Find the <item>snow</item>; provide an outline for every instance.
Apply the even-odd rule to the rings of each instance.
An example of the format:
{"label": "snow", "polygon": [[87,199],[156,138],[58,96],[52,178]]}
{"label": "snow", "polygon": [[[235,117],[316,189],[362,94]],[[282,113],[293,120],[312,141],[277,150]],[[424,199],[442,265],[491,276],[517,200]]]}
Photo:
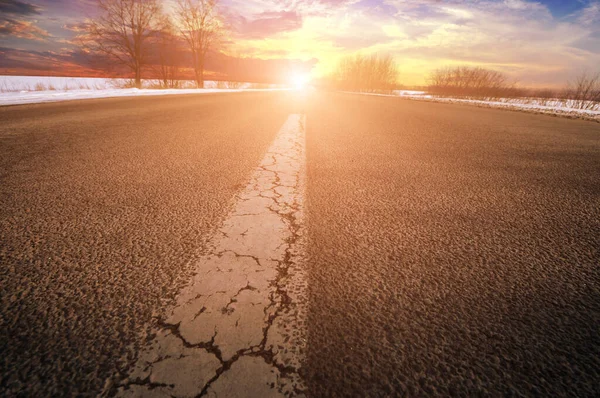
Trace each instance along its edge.
{"label": "snow", "polygon": [[176,89],[137,89],[134,88],[130,89],[83,90],[63,91],[34,91],[32,92],[26,91],[15,93],[4,93],[0,94],[0,106],[5,105],[27,104],[59,101],[115,97],[146,96],[173,95],[220,93],[250,91],[281,90],[279,89]]}
{"label": "snow", "polygon": [[[206,80],[204,89],[194,89],[192,81],[181,81],[182,89],[156,89],[159,82],[155,80],[143,80],[143,89],[125,88],[130,81],[126,79],[20,76],[0,76],[0,106],[96,98],[190,94],[222,93],[261,90],[280,90],[281,86],[271,85],[254,85],[250,83],[237,83],[232,86],[237,88],[217,88],[230,86],[229,84]],[[425,91],[403,90],[397,90],[389,94],[368,94],[379,96],[398,96],[414,100],[453,103],[462,103],[485,107],[502,108],[532,112],[583,118],[600,121],[600,104],[596,105],[594,109],[588,110],[576,109],[572,101],[557,99],[525,98],[504,98],[492,100],[484,100],[449,98],[429,95]]]}
{"label": "snow", "polygon": [[600,121],[600,105],[590,110],[573,108],[573,102],[568,100],[554,99],[549,100],[537,98],[502,98],[495,100],[485,100],[463,99],[436,97],[429,95],[423,96],[409,96],[412,99],[427,101],[451,103],[468,104],[474,105],[482,107],[497,108],[547,114],[574,117]]}
{"label": "snow", "polygon": [[569,106],[568,101],[566,102],[557,99],[550,101],[545,105],[541,105],[538,99],[528,102],[524,100],[514,99],[501,99],[493,101],[443,98],[435,98],[436,101],[466,103],[481,105],[486,105],[492,107],[516,108],[536,110],[544,110],[558,112],[566,112],[564,111],[579,113],[592,116],[596,115],[600,115],[600,109],[594,110],[577,109]]}
{"label": "snow", "polygon": [[405,90],[396,90],[393,92],[395,95],[404,96],[415,96],[415,95],[419,96],[427,94],[423,91]]}
{"label": "snow", "polygon": [[[219,82],[206,80],[204,89],[194,89],[192,81],[181,81],[183,88],[179,89],[162,89],[150,88],[158,86],[158,80],[144,80],[142,89],[119,87],[126,87],[129,81],[125,79],[56,77],[24,76],[0,76],[0,106],[7,105],[27,104],[71,100],[116,97],[196,94],[220,93],[250,91],[281,90],[277,85],[257,86],[250,83],[240,83],[238,88],[218,88]],[[222,84],[227,87],[227,82]]]}
{"label": "snow", "polygon": [[469,104],[483,107],[496,108],[500,108],[530,112],[564,116],[581,118],[600,122],[600,104],[592,104],[594,109],[577,109],[573,100],[534,98],[502,98],[491,100],[482,100],[455,98],[442,97],[430,95],[423,91],[397,90],[390,94],[366,94],[368,95],[402,97],[414,100],[450,103]]}
{"label": "snow", "polygon": [[117,85],[125,82],[124,79],[85,78],[61,77],[22,76],[21,76],[0,76],[0,93],[4,94],[16,92],[35,91],[51,91],[60,90],[64,91],[73,90],[102,90],[116,87]]}

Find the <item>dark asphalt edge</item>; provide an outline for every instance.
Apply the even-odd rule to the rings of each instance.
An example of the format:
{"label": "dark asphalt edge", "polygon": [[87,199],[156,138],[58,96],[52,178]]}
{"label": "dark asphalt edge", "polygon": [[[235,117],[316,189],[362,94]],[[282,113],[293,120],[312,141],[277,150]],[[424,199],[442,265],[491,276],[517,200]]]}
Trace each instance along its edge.
{"label": "dark asphalt edge", "polygon": [[[443,104],[465,106],[471,106],[481,108],[515,112],[548,116],[576,120],[581,120],[600,123],[600,115],[596,117],[579,114],[575,115],[561,112],[555,113],[549,111],[547,112],[537,109],[533,109],[513,107],[508,106],[504,107],[496,106],[490,104],[446,101],[433,98],[420,98],[382,94],[378,94],[353,92],[334,91],[337,93],[343,94],[358,95],[387,98],[393,98],[403,100],[422,102],[429,102]],[[443,98],[446,99],[453,99],[451,98]]]}
{"label": "dark asphalt edge", "polygon": [[550,111],[546,112],[538,109],[523,108],[508,106],[495,106],[491,104],[460,102],[452,102],[440,100],[433,98],[429,99],[421,98],[415,98],[407,97],[406,99],[414,101],[429,102],[457,105],[475,106],[476,107],[488,109],[494,109],[506,111],[513,111],[523,113],[541,115],[577,120],[582,120],[600,123],[600,115],[597,117],[589,116],[582,114],[570,114],[562,111],[555,113]]}

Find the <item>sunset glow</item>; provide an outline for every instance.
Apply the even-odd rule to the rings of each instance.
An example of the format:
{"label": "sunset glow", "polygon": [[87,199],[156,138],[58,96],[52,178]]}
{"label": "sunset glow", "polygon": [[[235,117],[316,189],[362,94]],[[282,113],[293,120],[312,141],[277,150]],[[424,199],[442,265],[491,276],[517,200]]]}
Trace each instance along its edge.
{"label": "sunset glow", "polygon": [[306,74],[302,74],[298,73],[299,74],[292,74],[291,79],[291,83],[295,89],[305,89],[307,86],[310,80],[310,76]]}
{"label": "sunset glow", "polygon": [[[230,60],[242,56],[246,73],[260,80],[259,72],[268,65],[271,75],[285,76],[292,63],[316,78],[328,75],[341,57],[355,53],[392,55],[399,66],[401,83],[408,85],[424,85],[431,71],[441,66],[476,65],[500,71],[524,86],[558,86],[581,70],[592,69],[600,63],[600,2],[593,0],[507,0],[457,1],[358,0],[314,1],[221,0],[219,8],[228,30],[225,40],[218,50],[219,57],[209,59],[208,73],[221,73],[223,56]],[[76,49],[74,41],[84,28],[86,16],[94,16],[96,10],[93,1],[12,0],[2,3],[0,43],[1,49],[0,74],[45,74],[62,73],[92,75],[99,74],[82,53]],[[168,12],[174,8],[175,1],[163,1],[163,8]]]}
{"label": "sunset glow", "polygon": [[0,397],[255,397],[259,398],[509,396],[600,397],[600,86],[600,0],[0,0],[0,224],[1,302]]}

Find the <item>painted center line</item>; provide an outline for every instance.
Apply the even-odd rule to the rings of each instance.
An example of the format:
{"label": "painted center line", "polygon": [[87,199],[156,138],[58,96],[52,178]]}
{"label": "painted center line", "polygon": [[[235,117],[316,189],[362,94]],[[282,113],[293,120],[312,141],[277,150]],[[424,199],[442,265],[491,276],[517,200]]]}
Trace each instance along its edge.
{"label": "painted center line", "polygon": [[292,114],[288,117],[261,163],[253,173],[249,184],[239,196],[232,212],[210,243],[210,253],[197,264],[195,276],[188,286],[181,291],[167,319],[161,320],[155,338],[140,354],[137,363],[129,376],[119,386],[117,396],[188,397],[204,396],[219,397],[272,397],[304,395],[305,387],[299,374],[306,346],[306,317],[307,303],[306,276],[304,266],[303,209],[305,182],[305,115]]}

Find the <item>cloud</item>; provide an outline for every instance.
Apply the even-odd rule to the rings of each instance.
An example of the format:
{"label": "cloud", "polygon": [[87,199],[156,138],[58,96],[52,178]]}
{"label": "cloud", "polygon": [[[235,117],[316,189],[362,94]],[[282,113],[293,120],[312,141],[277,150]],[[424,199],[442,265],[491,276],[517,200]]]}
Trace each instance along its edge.
{"label": "cloud", "polygon": [[[574,0],[583,4],[557,16],[545,4],[545,0],[274,0],[221,0],[232,32],[223,51],[263,60],[278,60],[285,70],[285,58],[312,62],[316,74],[327,74],[341,57],[355,52],[389,54],[398,61],[406,84],[423,84],[429,71],[445,65],[474,64],[503,71],[524,85],[561,84],[574,70],[596,68],[600,61],[600,0]],[[0,34],[4,43],[11,43],[11,38],[32,40],[26,48],[56,49],[75,42],[68,40],[85,30],[84,17],[98,13],[92,0],[0,0]],[[257,70],[265,65],[256,62]]]}
{"label": "cloud", "polygon": [[0,0],[0,12],[5,14],[26,15],[40,14],[40,7],[32,4],[17,0]]}
{"label": "cloud", "polygon": [[247,38],[263,38],[281,33],[295,30],[302,27],[302,16],[298,13],[294,11],[265,11],[258,14],[254,15],[252,19],[248,19],[238,14],[232,21],[237,35]]}
{"label": "cloud", "polygon": [[23,18],[41,13],[41,9],[39,6],[17,0],[0,0],[0,37],[8,37],[38,41],[47,41],[51,36],[47,31],[35,25],[35,21],[25,20]]}
{"label": "cloud", "polygon": [[63,25],[63,29],[65,29],[72,32],[79,33],[86,32],[90,25],[89,23],[85,22],[80,22],[78,23],[68,23]]}
{"label": "cloud", "polygon": [[581,10],[577,18],[577,21],[586,26],[594,27],[598,30],[600,30],[600,2],[591,2],[588,6]]}
{"label": "cloud", "polygon": [[[394,8],[393,17],[383,21],[380,15],[360,22],[364,37],[376,37],[383,31],[389,40],[378,39],[376,43],[362,48],[361,52],[379,52],[393,55],[399,63],[404,77],[411,84],[424,82],[429,71],[445,65],[466,64],[475,64],[503,71],[513,79],[521,81],[523,85],[562,84],[571,70],[598,62],[600,56],[598,52],[586,51],[592,48],[589,41],[585,41],[586,50],[575,45],[591,35],[597,22],[586,25],[579,19],[595,21],[595,9],[589,6],[585,12],[570,19],[553,17],[548,7],[538,1],[514,0],[457,0],[431,1],[387,0],[386,4]],[[556,77],[562,74],[563,80],[558,82]]]}
{"label": "cloud", "polygon": [[97,76],[100,74],[89,67],[89,57],[85,54],[79,51],[73,50],[51,51],[31,51],[2,47],[0,47],[0,73],[6,74],[43,75],[84,76]]}
{"label": "cloud", "polygon": [[21,20],[9,19],[0,20],[0,36],[6,36],[23,39],[39,41],[47,41],[51,36],[47,31],[36,26],[34,22]]}
{"label": "cloud", "polygon": [[317,74],[327,74],[341,56],[357,52],[391,54],[399,62],[406,84],[424,84],[430,70],[446,65],[461,64],[474,64],[499,70],[525,85],[562,84],[576,68],[595,67],[600,59],[598,49],[600,2],[595,0],[571,18],[555,18],[549,8],[541,2],[532,0],[365,0],[351,1],[299,0],[282,1],[250,0],[244,4],[238,3],[240,14],[247,15],[248,8],[255,15],[261,10],[295,10],[302,18],[302,26],[275,36],[264,35],[260,41],[241,33],[237,45],[240,52],[246,51],[256,56],[269,58],[273,54],[304,59],[318,58]]}

